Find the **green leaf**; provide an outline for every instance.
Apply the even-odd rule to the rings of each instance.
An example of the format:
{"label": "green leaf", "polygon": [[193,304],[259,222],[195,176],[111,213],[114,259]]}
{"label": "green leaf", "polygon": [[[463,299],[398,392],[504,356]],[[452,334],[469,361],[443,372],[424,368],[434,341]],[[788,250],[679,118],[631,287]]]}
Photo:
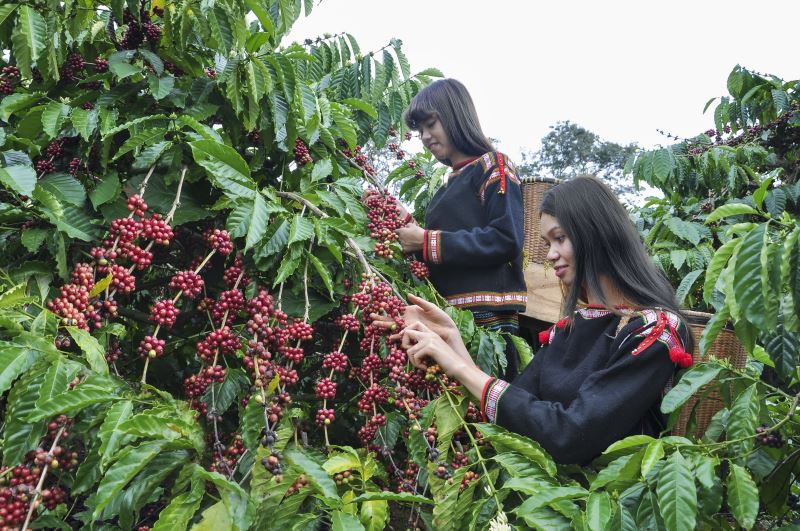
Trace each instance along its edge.
{"label": "green leaf", "polygon": [[700,231],[698,229],[694,224],[680,219],[680,218],[673,217],[668,219],[664,222],[671,232],[677,236],[695,245],[699,244],[701,237]]}
{"label": "green leaf", "polygon": [[705,223],[708,224],[731,216],[740,215],[755,215],[759,214],[758,210],[746,204],[740,203],[729,203],[721,206],[717,208],[706,218]]}
{"label": "green leaf", "polygon": [[768,235],[766,229],[766,224],[760,224],[745,236],[738,251],[734,272],[734,281],[733,288],[737,304],[741,307],[745,318],[756,327],[762,327],[764,323],[764,316],[765,312],[761,273],[762,268],[761,261],[761,253],[768,241]]}
{"label": "green leaf", "polygon": [[183,114],[178,117],[178,120],[188,126],[207,140],[213,141],[221,144],[223,141],[219,134],[212,128],[198,121],[190,115]]}
{"label": "green leaf", "polygon": [[[366,501],[375,501],[379,500],[386,501],[393,501],[405,503],[434,504],[433,500],[427,497],[406,492],[378,491],[380,492],[367,492],[352,499],[350,503],[360,503]],[[346,468],[339,470],[328,469],[328,467],[324,467],[330,474],[334,474],[346,470]]]}
{"label": "green leaf", "polygon": [[674,164],[671,152],[666,148],[661,148],[663,149],[656,150],[653,155],[653,170],[657,179],[663,182],[669,178]]}
{"label": "green leaf", "polygon": [[362,531],[365,529],[357,517],[341,511],[334,511],[331,518],[332,531]]}
{"label": "green leaf", "polygon": [[791,380],[794,375],[798,365],[798,353],[800,353],[800,334],[786,330],[785,325],[778,325],[775,330],[769,333],[764,335],[764,348],[777,371],[779,375],[787,380]]}
{"label": "green leaf", "polygon": [[261,193],[256,193],[249,223],[249,227],[247,232],[245,250],[246,251],[253,247],[257,243],[265,236],[269,219],[269,215],[264,198]]}
{"label": "green leaf", "polygon": [[256,194],[256,186],[251,176],[250,170],[244,159],[232,147],[209,140],[201,140],[190,143],[193,155],[196,162],[205,168],[213,184],[222,190],[224,194],[233,199],[240,198],[254,199]]}
{"label": "green leaf", "polygon": [[68,105],[58,102],[50,102],[45,107],[42,113],[41,120],[44,132],[51,138],[55,138],[59,133],[64,122],[70,112],[70,108]]}
{"label": "green leaf", "polygon": [[604,487],[609,491],[618,490],[623,490],[636,482],[637,479],[640,474],[641,463],[644,451],[640,451],[636,453],[625,455],[614,460],[609,465],[602,469],[590,484],[590,490],[594,491]]}
{"label": "green leaf", "polygon": [[509,451],[514,451],[526,457],[541,467],[549,476],[555,476],[556,472],[555,465],[549,456],[537,443],[532,440],[507,431],[497,425],[482,423],[475,425],[492,444],[498,452]]}
{"label": "green leaf", "polygon": [[108,409],[103,422],[100,427],[97,436],[100,443],[98,454],[102,459],[101,466],[104,468],[105,463],[110,462],[112,456],[116,453],[123,443],[132,439],[122,432],[117,428],[126,421],[132,415],[133,409],[133,403],[129,400],[124,400],[114,404]]}
{"label": "green leaf", "polygon": [[697,504],[697,495],[692,473],[687,463],[679,451],[675,451],[667,460],[659,475],[656,490],[660,512],[668,529],[674,530],[685,529],[694,529],[696,520]]}
{"label": "green leaf", "polygon": [[684,277],[676,290],[676,294],[675,296],[678,304],[683,305],[687,296],[691,291],[694,284],[697,279],[705,270],[699,269],[700,270],[695,270],[689,273]]}
{"label": "green leaf", "polygon": [[152,531],[169,531],[177,529],[186,529],[200,506],[204,493],[204,482],[197,481],[192,483],[192,487],[190,491],[184,493],[174,497],[164,509],[158,514],[158,519],[152,528]]}
{"label": "green leaf", "polygon": [[246,531],[250,526],[254,516],[253,512],[255,508],[254,505],[250,504],[248,494],[236,483],[229,480],[220,474],[215,472],[210,472],[195,464],[193,468],[193,477],[203,479],[213,483],[222,498],[222,501],[228,512],[231,521],[231,525],[225,528],[234,531]]}
{"label": "green leaf", "polygon": [[12,114],[16,112],[27,108],[39,101],[43,97],[43,93],[15,93],[4,97],[0,103],[0,119],[7,122]]}
{"label": "green leaf", "polygon": [[340,102],[352,108],[363,112],[373,119],[378,119],[378,112],[372,105],[365,101],[360,99],[354,98],[346,98]]}
{"label": "green leaf", "polygon": [[120,183],[116,173],[114,172],[110,172],[105,175],[102,182],[97,185],[89,194],[89,198],[95,209],[100,206],[110,201],[116,197],[120,189]]}
{"label": "green leaf", "polygon": [[59,394],[42,406],[34,413],[28,417],[29,421],[34,422],[61,414],[78,412],[88,406],[100,403],[116,401],[123,399],[122,398],[105,390],[88,387],[80,386],[73,390]]}
{"label": "green leaf", "polygon": [[149,146],[163,141],[167,131],[166,127],[157,126],[149,129],[144,130],[131,136],[117,151],[111,160],[114,161],[128,153],[143,146]]}
{"label": "green leaf", "polygon": [[86,192],[82,184],[73,176],[67,173],[59,172],[46,175],[39,180],[39,184],[52,193],[61,201],[81,208],[85,204]]}
{"label": "green leaf", "polygon": [[7,344],[0,344],[0,396],[10,388],[14,380],[30,368],[31,366],[41,355],[36,352],[19,346]]}
{"label": "green leaf", "polygon": [[156,101],[161,100],[171,93],[175,84],[175,79],[172,75],[168,74],[160,77],[153,75],[148,75],[148,84],[151,94]]}
{"label": "green leaf", "polygon": [[110,71],[120,80],[130,76],[141,72],[141,67],[129,63],[134,56],[137,50],[124,50],[112,54],[108,59]]}
{"label": "green leaf", "polygon": [[648,474],[659,460],[665,455],[662,441],[660,439],[656,439],[649,444],[645,450],[642,460],[641,467],[641,474],[643,478],[646,478]]}
{"label": "green leaf", "polygon": [[4,293],[0,294],[0,309],[17,307],[29,302],[33,299],[27,296],[25,283],[21,283],[5,291]]}
{"label": "green leaf", "polygon": [[0,167],[0,183],[21,195],[32,196],[36,183],[36,171],[31,167],[27,166],[13,165],[15,166]]}
{"label": "green leaf", "polygon": [[333,296],[333,280],[326,266],[316,257],[308,253],[308,258],[315,269],[320,276],[331,297]]}
{"label": "green leaf", "polygon": [[37,401],[37,407],[42,407],[54,396],[67,391],[70,382],[82,367],[80,364],[73,362],[62,356],[60,356],[52,361],[50,366],[47,371],[40,390],[40,395]]}
{"label": "green leaf", "polygon": [[730,316],[729,306],[726,304],[717,312],[713,316],[705,326],[701,335],[699,346],[700,348],[701,357],[705,358],[714,341],[725,326]]}
{"label": "green leaf", "polygon": [[89,141],[98,124],[98,110],[96,109],[87,110],[80,108],[73,108],[70,115],[70,118],[73,125],[85,141]]}
{"label": "green leaf", "polygon": [[[18,17],[18,28],[15,30],[25,38],[22,41],[25,57],[33,64],[38,62],[48,44],[47,40],[48,34],[46,21],[40,14],[31,7],[26,5],[19,6]],[[23,51],[15,49],[15,54]],[[20,41],[15,40],[14,44],[20,44]],[[1,118],[7,121],[7,117]]]}
{"label": "green leaf", "polygon": [[285,452],[285,456],[288,462],[302,469],[308,479],[310,484],[326,498],[334,499],[338,498],[337,490],[335,484],[322,467],[297,448],[290,448]]}
{"label": "green leaf", "polygon": [[[753,384],[738,396],[732,406],[727,428],[727,434],[729,439],[737,439],[752,436],[755,432],[758,421],[759,415],[761,397],[758,391],[758,384]],[[731,451],[734,456],[740,457],[747,455],[747,451],[751,449],[753,442],[750,438],[731,447]]]}
{"label": "green leaf", "polygon": [[50,231],[46,229],[24,229],[22,232],[22,236],[20,240],[25,247],[29,252],[34,253],[41,247],[47,237],[50,233]]}
{"label": "green leaf", "polygon": [[609,494],[604,491],[595,491],[590,494],[586,503],[586,523],[591,531],[604,531],[611,517],[612,509],[612,503]]}
{"label": "green leaf", "polygon": [[541,491],[527,498],[515,511],[521,516],[532,513],[544,506],[564,500],[584,497],[590,493],[581,487],[568,486],[566,487],[552,487]]}
{"label": "green leaf", "polygon": [[314,226],[312,221],[298,214],[293,219],[289,232],[288,241],[288,246],[296,242],[308,240],[314,236]]}
{"label": "green leaf", "polygon": [[97,519],[105,506],[109,504],[134,477],[154,458],[159,454],[167,443],[166,441],[153,441],[144,443],[137,447],[128,446],[120,452],[119,457],[108,470],[98,486],[93,514],[93,519]]}
{"label": "green leaf", "polygon": [[110,271],[104,278],[96,282],[94,286],[90,292],[90,298],[97,296],[110,286],[113,280],[113,275]]}
{"label": "green leaf", "polygon": [[38,445],[40,439],[46,430],[45,421],[31,423],[26,419],[37,410],[36,402],[40,395],[40,391],[45,375],[43,371],[34,369],[24,373],[12,388],[7,399],[7,406],[5,412],[5,420],[3,448],[3,466],[12,466],[22,462],[23,456]]}
{"label": "green leaf", "polygon": [[734,516],[739,524],[747,530],[752,529],[755,523],[759,508],[759,501],[758,490],[755,483],[747,470],[736,464],[730,463],[730,471],[727,479],[728,503]]}
{"label": "green leaf", "polygon": [[715,286],[720,275],[732,255],[741,243],[741,238],[737,237],[730,240],[717,249],[708,266],[706,272],[703,295],[705,301],[709,303],[712,299]]}
{"label": "green leaf", "polygon": [[661,411],[664,413],[671,413],[676,410],[704,385],[715,379],[724,367],[716,364],[707,364],[703,363],[694,366],[685,373],[683,375],[677,385],[671,389],[663,399],[661,405]]}
{"label": "green leaf", "polygon": [[203,511],[201,521],[193,526],[190,531],[210,531],[227,530],[232,529],[232,522],[228,510],[222,502],[218,502],[207,509]]}
{"label": "green leaf", "polygon": [[333,165],[330,159],[325,158],[314,163],[314,167],[311,174],[312,181],[316,182],[317,181],[325,178],[332,174],[333,170]]}

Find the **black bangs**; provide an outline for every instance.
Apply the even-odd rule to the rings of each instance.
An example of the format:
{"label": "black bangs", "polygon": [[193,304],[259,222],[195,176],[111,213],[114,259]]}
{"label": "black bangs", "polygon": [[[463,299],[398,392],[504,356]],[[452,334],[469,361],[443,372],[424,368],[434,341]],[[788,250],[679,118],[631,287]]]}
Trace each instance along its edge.
{"label": "black bangs", "polygon": [[419,130],[421,124],[433,117],[437,117],[440,115],[429,105],[424,105],[429,102],[418,101],[414,99],[404,115],[404,120],[407,127],[412,130]]}

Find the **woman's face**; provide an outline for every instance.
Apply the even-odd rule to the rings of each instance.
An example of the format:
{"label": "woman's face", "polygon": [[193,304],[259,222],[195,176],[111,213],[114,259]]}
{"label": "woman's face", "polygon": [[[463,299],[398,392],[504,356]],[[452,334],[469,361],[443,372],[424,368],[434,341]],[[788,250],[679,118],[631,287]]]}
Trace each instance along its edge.
{"label": "woman's face", "polygon": [[438,161],[452,160],[457,153],[452,144],[440,120],[437,116],[433,115],[419,124],[419,130],[420,138],[423,144],[434,156]]}
{"label": "woman's face", "polygon": [[558,220],[553,216],[543,213],[540,218],[541,237],[549,249],[546,258],[552,265],[556,276],[567,286],[571,286],[575,278],[575,260],[573,247],[571,242],[566,234],[560,226]]}

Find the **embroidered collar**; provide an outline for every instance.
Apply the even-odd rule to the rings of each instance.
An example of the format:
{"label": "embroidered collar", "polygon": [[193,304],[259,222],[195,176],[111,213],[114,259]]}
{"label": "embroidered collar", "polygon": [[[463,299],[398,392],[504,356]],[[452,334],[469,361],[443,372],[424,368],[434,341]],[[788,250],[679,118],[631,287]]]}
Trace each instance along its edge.
{"label": "embroidered collar", "polygon": [[474,162],[480,158],[481,157],[473,157],[466,159],[466,160],[452,166],[452,168],[453,172],[457,171]]}

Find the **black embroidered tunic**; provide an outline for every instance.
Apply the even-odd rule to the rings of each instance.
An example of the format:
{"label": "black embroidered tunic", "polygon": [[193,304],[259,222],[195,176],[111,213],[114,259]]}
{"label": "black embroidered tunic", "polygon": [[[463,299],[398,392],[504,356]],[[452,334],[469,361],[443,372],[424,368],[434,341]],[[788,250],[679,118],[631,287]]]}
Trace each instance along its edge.
{"label": "black embroidered tunic", "polygon": [[524,237],[522,197],[520,183],[512,164],[500,152],[490,152],[451,173],[447,183],[438,189],[428,207],[425,219],[425,231],[422,258],[429,266],[431,282],[451,305],[475,311],[525,311],[527,292],[522,269],[522,253]]}
{"label": "black embroidered tunic", "polygon": [[[548,344],[539,351],[524,372],[510,383],[500,380],[490,381],[484,390],[480,408],[488,419],[514,432],[533,438],[560,463],[584,464],[598,455],[612,443],[634,433],[656,436],[665,428],[665,420],[659,409],[662,396],[670,385],[676,366],[684,367],[691,364],[691,357],[683,349],[688,331],[675,314],[661,310],[629,311],[626,318],[605,309],[584,308],[577,311],[573,319],[564,319],[544,333],[543,342]],[[622,318],[629,321],[618,330]]]}

